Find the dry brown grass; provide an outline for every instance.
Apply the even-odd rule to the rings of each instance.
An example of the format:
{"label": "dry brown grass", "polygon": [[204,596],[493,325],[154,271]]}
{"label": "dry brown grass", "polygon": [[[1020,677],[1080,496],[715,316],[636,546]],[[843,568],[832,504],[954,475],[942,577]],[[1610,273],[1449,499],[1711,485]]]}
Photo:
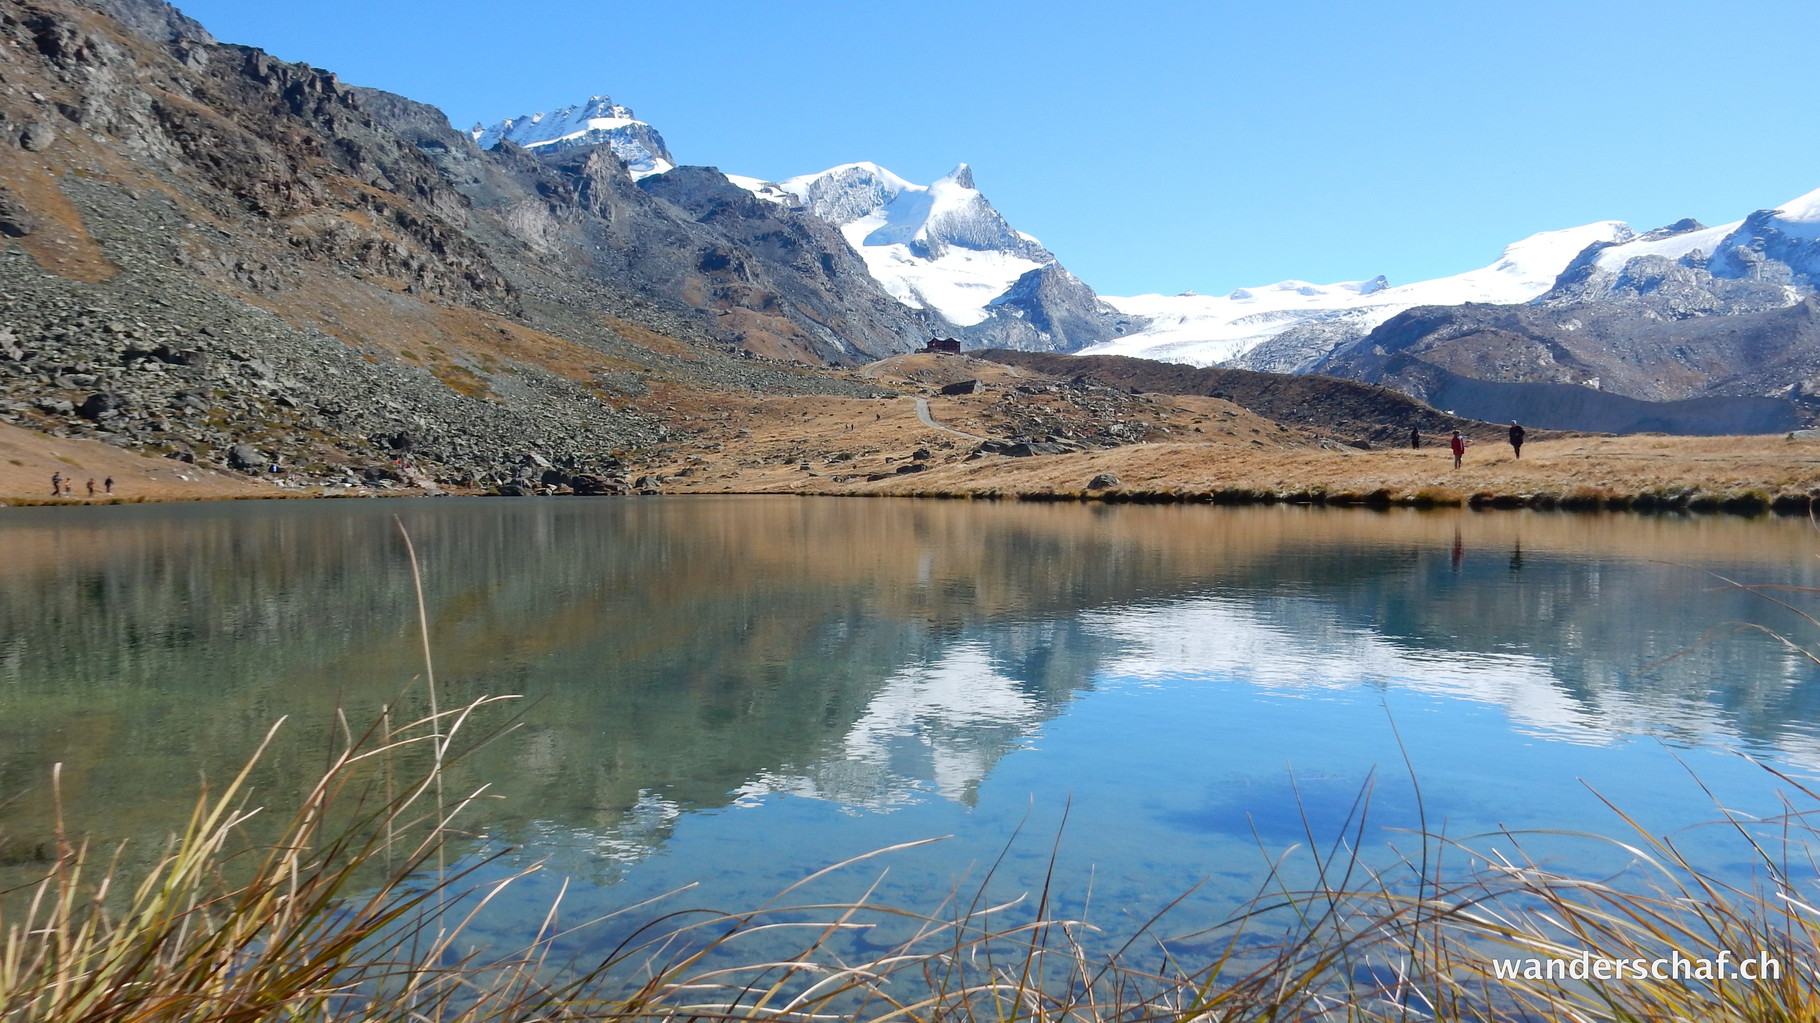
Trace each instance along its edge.
{"label": "dry brown grass", "polygon": [[[50,477],[56,472],[73,481],[73,496],[64,500],[88,504],[86,481],[94,478],[99,495],[106,477],[115,478],[114,501],[207,499],[290,496],[294,494],[245,475],[131,453],[98,441],[56,438],[10,425],[0,424],[0,501],[15,503],[50,503]],[[105,503],[110,499],[103,493],[93,503]]]}
{"label": "dry brown grass", "polygon": [[[1505,445],[1474,445],[1457,471],[1446,448],[1358,450],[1315,433],[1285,428],[1216,398],[1156,396],[1170,439],[1031,459],[991,456],[969,459],[978,442],[922,425],[910,397],[874,401],[811,396],[756,399],[715,397],[679,403],[676,424],[693,438],[653,459],[643,468],[674,479],[665,489],[693,493],[770,492],[919,495],[1081,495],[1094,476],[1107,472],[1121,480],[1116,492],[1190,498],[1223,493],[1286,499],[1325,498],[1455,504],[1473,499],[1517,499],[1545,506],[1581,507],[1651,494],[1705,494],[1717,500],[1754,491],[1766,500],[1820,488],[1820,443],[1779,437],[1558,437],[1528,442],[1519,461]],[[1023,379],[1014,369],[970,360],[915,356],[887,360],[861,371],[907,395],[932,395],[941,385],[978,367],[992,389],[980,395],[927,397],[933,416],[941,424],[978,436],[1001,437],[991,407]],[[930,451],[927,471],[897,474],[918,448]]]}
{"label": "dry brown grass", "polygon": [[63,192],[58,181],[68,174],[80,172],[71,162],[68,146],[60,146],[45,153],[34,153],[13,145],[0,145],[0,180],[37,219],[36,229],[30,235],[8,240],[26,251],[46,271],[78,282],[95,283],[111,279],[119,270],[86,227],[78,210]]}
{"label": "dry brown grass", "polygon": [[686,344],[672,337],[656,332],[632,322],[602,314],[599,318],[601,322],[623,339],[655,353],[678,357],[693,361],[701,357]]}

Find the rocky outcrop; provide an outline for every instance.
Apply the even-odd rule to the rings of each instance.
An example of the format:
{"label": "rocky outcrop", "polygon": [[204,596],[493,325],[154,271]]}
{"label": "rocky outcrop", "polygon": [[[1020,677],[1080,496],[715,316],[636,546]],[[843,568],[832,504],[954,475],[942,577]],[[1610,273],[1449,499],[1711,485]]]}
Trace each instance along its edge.
{"label": "rocky outcrop", "polygon": [[810,313],[794,341],[804,354],[821,361],[843,363],[910,350],[936,320],[908,309],[887,296],[833,224],[797,209],[762,200],[732,183],[715,168],[685,167],[641,179],[639,188],[680,210],[713,237],[695,253],[695,271],[712,283],[710,303],[727,312],[751,306],[754,291],[774,294]]}
{"label": "rocky outcrop", "polygon": [[1072,351],[1119,336],[1142,325],[1143,319],[1121,313],[1103,301],[1084,282],[1058,264],[1052,263],[1023,274],[1008,290],[988,304],[989,319],[961,330],[964,336],[979,346],[1038,351]]}
{"label": "rocky outcrop", "polygon": [[[1178,395],[1202,395],[1223,399],[1277,423],[1331,429],[1335,434],[1363,439],[1375,444],[1404,443],[1412,426],[1430,434],[1476,426],[1472,421],[1443,412],[1391,388],[1318,376],[1294,376],[1215,367],[1202,368],[1121,356],[1073,356],[1013,351],[981,351],[973,356],[1052,375],[1073,375],[1073,389],[1111,403],[1113,394],[1132,392]],[[1145,438],[1128,426],[1112,436],[1125,443]],[[1116,426],[1119,415],[1098,417]]]}

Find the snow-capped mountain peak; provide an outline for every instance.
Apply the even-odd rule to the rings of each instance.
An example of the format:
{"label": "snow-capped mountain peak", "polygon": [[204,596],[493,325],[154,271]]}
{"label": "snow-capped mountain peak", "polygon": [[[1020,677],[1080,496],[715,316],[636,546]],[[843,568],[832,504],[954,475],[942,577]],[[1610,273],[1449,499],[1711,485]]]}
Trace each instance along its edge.
{"label": "snow-capped mountain peak", "polygon": [[[918,317],[928,329],[959,334],[972,344],[1067,351],[1132,328],[1133,323],[1101,302],[1086,284],[1062,269],[1037,239],[1012,227],[979,191],[972,168],[964,162],[928,185],[912,182],[873,162],[855,162],[777,182],[732,173],[721,176],[758,199],[788,208],[783,220],[805,215],[834,226],[887,294],[911,309],[936,314]],[[609,144],[648,192],[681,197],[694,177],[671,186],[674,162],[656,130],[604,95],[581,104],[476,127],[468,132],[483,149],[508,141],[527,149]],[[823,267],[838,254],[823,253]]]}
{"label": "snow-capped mountain peak", "polygon": [[609,96],[595,95],[584,103],[507,119],[488,127],[477,124],[467,132],[482,149],[490,148],[504,140],[529,149],[608,144],[626,164],[634,179],[674,169],[675,163],[662,138],[648,123],[638,120],[630,108],[613,102]]}
{"label": "snow-capped mountain peak", "polygon": [[1033,238],[1012,228],[978,190],[971,167],[963,162],[929,185],[915,184],[872,162],[855,162],[773,184],[746,178],[729,178],[756,195],[778,201],[777,190],[792,196],[809,212],[837,226],[891,296],[914,308],[930,308],[958,326],[973,326],[990,316],[992,303],[1029,272],[1055,263],[1054,256]]}

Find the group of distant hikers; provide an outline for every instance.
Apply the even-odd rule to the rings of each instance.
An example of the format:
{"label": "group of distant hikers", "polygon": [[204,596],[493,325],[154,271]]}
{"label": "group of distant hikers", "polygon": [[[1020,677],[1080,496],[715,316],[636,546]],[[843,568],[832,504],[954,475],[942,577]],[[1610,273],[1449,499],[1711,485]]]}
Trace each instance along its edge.
{"label": "group of distant hikers", "polygon": [[[1508,432],[1508,440],[1513,450],[1513,457],[1520,459],[1522,446],[1526,437],[1526,431],[1517,421],[1512,420]],[[1452,433],[1449,443],[1456,469],[1460,468],[1468,442],[1456,428]],[[1418,450],[1421,446],[1421,436],[1419,428],[1412,427],[1410,433],[1410,447]]]}
{"label": "group of distant hikers", "polygon": [[[54,472],[51,478],[52,496],[73,496],[74,479],[65,477],[59,472]],[[95,479],[91,477],[86,482],[87,497],[92,498],[97,496]],[[113,477],[109,476],[104,480],[105,495],[112,495],[115,481]]]}

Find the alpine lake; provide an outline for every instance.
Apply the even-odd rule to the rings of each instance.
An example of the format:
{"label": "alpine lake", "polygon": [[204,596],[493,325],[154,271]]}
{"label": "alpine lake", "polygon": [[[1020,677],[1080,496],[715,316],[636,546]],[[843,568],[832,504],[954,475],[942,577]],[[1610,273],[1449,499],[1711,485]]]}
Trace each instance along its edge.
{"label": "alpine lake", "polygon": [[251,778],[258,799],[281,807],[312,783],[342,730],[430,708],[407,532],[417,551],[440,707],[507,693],[523,699],[477,711],[470,733],[500,732],[451,770],[451,792],[481,789],[454,850],[479,885],[543,863],[501,892],[470,927],[474,941],[528,942],[560,893],[563,922],[621,914],[565,940],[564,953],[586,960],[673,904],[744,911],[836,862],[905,844],[812,881],[812,901],[869,900],[931,912],[986,889],[1002,901],[1039,890],[1117,942],[1180,898],[1151,931],[1186,948],[1254,895],[1285,851],[1347,839],[1366,858],[1395,859],[1423,832],[1500,843],[1591,873],[1629,870],[1624,848],[1572,834],[1630,835],[1615,808],[1717,874],[1749,884],[1754,855],[1723,818],[1768,819],[1814,807],[1801,788],[1820,775],[1820,671],[1802,650],[1819,648],[1820,531],[1808,519],[740,497],[249,502],[5,510],[0,524],[0,881],[15,884],[41,869],[51,837],[55,764],[68,829],[148,857],[184,822],[203,782],[231,779],[277,720],[286,719]]}

